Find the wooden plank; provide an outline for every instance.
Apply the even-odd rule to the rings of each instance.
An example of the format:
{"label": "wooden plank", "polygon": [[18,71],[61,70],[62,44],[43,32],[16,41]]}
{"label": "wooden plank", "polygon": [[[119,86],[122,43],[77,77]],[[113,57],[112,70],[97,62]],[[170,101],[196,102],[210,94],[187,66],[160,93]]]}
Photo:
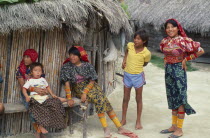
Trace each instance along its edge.
{"label": "wooden plank", "polygon": [[[22,112],[26,112],[27,111],[24,105],[20,103],[6,103],[4,104],[5,108],[5,114],[18,113]],[[74,97],[72,98],[75,102],[74,106],[76,106],[80,105],[80,101],[81,103],[80,99]],[[63,104],[64,107],[68,107],[67,103],[65,101]]]}

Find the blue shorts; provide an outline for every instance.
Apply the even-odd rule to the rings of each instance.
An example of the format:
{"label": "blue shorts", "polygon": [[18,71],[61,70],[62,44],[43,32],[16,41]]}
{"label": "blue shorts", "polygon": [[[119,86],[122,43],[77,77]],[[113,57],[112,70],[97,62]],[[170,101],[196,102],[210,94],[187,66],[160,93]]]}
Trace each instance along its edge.
{"label": "blue shorts", "polygon": [[146,84],[144,72],[142,72],[139,74],[132,74],[125,72],[124,71],[124,76],[123,80],[125,87],[130,88],[134,87],[136,89],[141,87]]}

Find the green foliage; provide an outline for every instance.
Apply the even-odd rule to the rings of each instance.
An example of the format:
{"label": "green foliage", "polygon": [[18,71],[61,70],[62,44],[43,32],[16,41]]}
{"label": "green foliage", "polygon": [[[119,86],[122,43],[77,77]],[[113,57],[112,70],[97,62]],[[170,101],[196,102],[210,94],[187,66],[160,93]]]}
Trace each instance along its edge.
{"label": "green foliage", "polygon": [[[163,58],[157,57],[159,56],[152,55],[151,62],[151,63],[160,68],[164,69],[164,65]],[[187,62],[187,71],[191,71],[189,72],[194,71],[198,70],[199,69],[192,67],[191,63],[189,62]]]}
{"label": "green foliage", "polygon": [[121,6],[122,8],[128,16],[130,19],[130,13],[128,11],[128,5],[123,2],[121,2]]}

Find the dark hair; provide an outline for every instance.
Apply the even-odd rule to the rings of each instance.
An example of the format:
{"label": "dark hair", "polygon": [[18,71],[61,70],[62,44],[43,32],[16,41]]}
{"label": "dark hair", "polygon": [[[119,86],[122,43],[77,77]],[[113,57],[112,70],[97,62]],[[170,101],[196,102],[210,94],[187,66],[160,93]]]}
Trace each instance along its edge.
{"label": "dark hair", "polygon": [[148,46],[149,35],[148,34],[144,29],[142,29],[138,30],[136,33],[135,31],[134,37],[135,39],[137,35],[139,35],[143,42],[144,41],[145,41],[144,46]]}
{"label": "dark hair", "polygon": [[80,52],[76,47],[72,46],[69,50],[68,52],[70,56],[70,54],[72,54],[78,56],[80,59],[81,55]]}
{"label": "dark hair", "polygon": [[33,69],[38,66],[41,67],[42,71],[42,74],[44,72],[43,67],[43,65],[42,64],[38,62],[35,62],[31,64],[30,67],[30,69],[31,73]]}
{"label": "dark hair", "polygon": [[[173,26],[178,28],[179,30],[177,22],[174,20],[173,19],[166,21],[166,23],[164,25],[166,31],[167,25],[169,23],[173,25]],[[178,34],[180,34],[180,31],[178,31]]]}

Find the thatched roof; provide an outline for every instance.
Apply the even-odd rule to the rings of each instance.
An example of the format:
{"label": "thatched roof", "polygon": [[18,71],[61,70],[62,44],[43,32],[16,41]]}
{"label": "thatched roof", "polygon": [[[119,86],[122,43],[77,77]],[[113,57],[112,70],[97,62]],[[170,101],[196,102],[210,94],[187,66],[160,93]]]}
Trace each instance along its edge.
{"label": "thatched roof", "polygon": [[47,30],[48,29],[52,29],[55,27],[62,27],[62,23],[64,23],[75,30],[83,34],[87,33],[86,32],[86,27],[88,22],[91,23],[92,28],[94,29],[94,24],[98,24],[98,17],[103,18],[105,17],[108,22],[110,32],[115,33],[119,33],[120,30],[123,29],[127,32],[131,33],[131,28],[129,24],[128,19],[125,13],[121,8],[118,2],[110,0],[44,0],[39,2],[33,3],[23,3],[11,5],[5,5],[0,7],[0,33],[8,33],[12,30],[22,30],[34,28]]}
{"label": "thatched roof", "polygon": [[155,29],[159,30],[163,25],[166,20],[170,18],[174,18],[178,20],[187,31],[192,32],[198,32],[204,35],[208,32],[210,32],[210,16],[209,12],[210,6],[210,1],[208,0],[150,0],[148,3],[147,0],[125,0],[129,7],[129,11],[131,15],[132,19],[137,20],[138,24],[141,28],[144,24],[150,24],[154,25]]}

